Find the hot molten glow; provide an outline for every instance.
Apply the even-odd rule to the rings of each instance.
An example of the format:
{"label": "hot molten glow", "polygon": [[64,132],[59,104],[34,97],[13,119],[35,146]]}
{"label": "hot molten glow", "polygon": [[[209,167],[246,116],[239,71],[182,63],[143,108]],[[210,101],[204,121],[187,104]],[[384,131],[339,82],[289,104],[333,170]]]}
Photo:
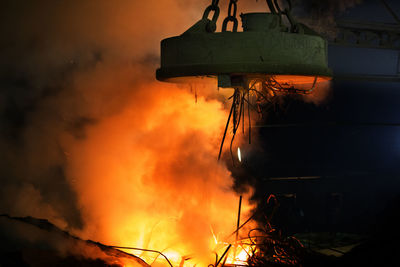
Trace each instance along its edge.
{"label": "hot molten glow", "polygon": [[238,155],[238,159],[240,163],[242,160],[241,156],[241,152],[240,147],[238,147],[237,153]]}
{"label": "hot molten glow", "polygon": [[[232,177],[223,163],[217,161],[218,147],[227,116],[227,112],[218,101],[199,96],[196,102],[192,94],[173,85],[154,83],[138,89],[123,112],[109,117],[88,129],[86,138],[78,142],[66,139],[70,151],[68,177],[74,177],[69,181],[75,190],[85,223],[84,229],[75,232],[80,236],[112,245],[125,246],[157,250],[166,255],[174,265],[178,265],[183,261],[184,265],[206,266],[215,261],[214,250],[221,256],[223,249],[220,244],[233,243],[237,211],[238,196],[232,191]],[[167,266],[166,260],[154,253],[126,250],[139,256],[150,264]],[[251,207],[245,200],[242,204],[242,215],[245,219]],[[239,251],[238,257],[245,259],[246,255]]]}

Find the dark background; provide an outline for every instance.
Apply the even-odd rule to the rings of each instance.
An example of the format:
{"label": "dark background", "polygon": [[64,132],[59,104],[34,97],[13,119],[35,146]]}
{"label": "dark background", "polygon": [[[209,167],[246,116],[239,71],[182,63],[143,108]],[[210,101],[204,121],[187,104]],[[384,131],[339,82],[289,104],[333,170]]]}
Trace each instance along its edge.
{"label": "dark background", "polygon": [[[330,94],[325,103],[318,105],[304,102],[300,97],[287,97],[257,125],[259,132],[259,150],[244,157],[243,170],[234,171],[239,181],[246,180],[245,176],[250,177],[256,188],[255,199],[262,203],[270,193],[276,194],[281,201],[278,213],[275,217],[276,224],[289,234],[304,232],[326,231],[333,232],[347,232],[365,234],[376,233],[377,226],[384,222],[387,212],[397,212],[400,207],[396,203],[400,193],[400,87],[398,82],[355,78],[359,75],[399,75],[399,51],[384,49],[363,48],[330,44],[328,49],[330,66],[337,77],[333,79]],[[396,23],[380,1],[364,1],[361,5],[351,8],[335,19]],[[400,4],[395,1],[388,1],[394,11],[400,12]],[[354,78],[340,79],[341,75],[354,76]],[[397,224],[396,219],[391,218],[390,223]]]}

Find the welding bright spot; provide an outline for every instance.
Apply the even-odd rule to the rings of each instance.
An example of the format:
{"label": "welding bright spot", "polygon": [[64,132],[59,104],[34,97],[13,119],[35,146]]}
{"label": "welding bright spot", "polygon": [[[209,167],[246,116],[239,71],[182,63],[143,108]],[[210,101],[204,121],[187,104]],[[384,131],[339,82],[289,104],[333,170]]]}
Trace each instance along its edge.
{"label": "welding bright spot", "polygon": [[238,158],[239,162],[243,161],[241,159],[241,152],[240,147],[238,147],[237,154],[238,154]]}

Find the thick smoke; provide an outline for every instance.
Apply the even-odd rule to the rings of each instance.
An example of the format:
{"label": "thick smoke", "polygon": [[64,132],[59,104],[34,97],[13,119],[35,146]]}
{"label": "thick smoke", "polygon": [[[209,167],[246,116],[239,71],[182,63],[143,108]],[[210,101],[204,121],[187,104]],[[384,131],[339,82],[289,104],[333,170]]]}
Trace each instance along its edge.
{"label": "thick smoke", "polygon": [[293,0],[293,4],[295,8],[300,8],[304,10],[309,15],[311,15],[311,18],[319,21],[324,19],[333,20],[334,16],[344,11],[361,3],[363,0],[343,0],[339,1],[335,0],[325,0],[321,1],[315,0]]}
{"label": "thick smoke", "polygon": [[[18,218],[0,215],[0,246],[2,265],[7,266],[25,266],[24,262],[29,264],[29,266],[100,266],[149,266],[139,258],[89,240],[87,241],[82,240],[63,231],[53,225],[46,220],[37,219],[30,217]],[[14,252],[17,250],[20,254]]]}
{"label": "thick smoke", "polygon": [[86,139],[86,128],[94,125],[103,118],[119,112],[135,92],[136,86],[153,78],[153,71],[158,63],[158,47],[160,38],[183,31],[190,18],[183,11],[183,4],[178,1],[43,1],[9,1],[1,8],[1,44],[2,58],[0,64],[1,91],[0,95],[1,121],[2,127],[0,145],[2,153],[1,162],[2,190],[0,206],[2,211],[16,215],[30,215],[40,217],[48,217],[66,225],[79,226],[81,221],[76,204],[76,194],[70,189],[65,172],[67,155],[60,142],[61,137],[67,135],[76,140]]}
{"label": "thick smoke", "polygon": [[324,1],[316,0],[293,0],[293,14],[298,18],[299,22],[302,22],[316,31],[332,38],[336,36],[337,29],[336,28],[336,22],[335,18],[342,13],[351,8],[363,2],[363,0],[322,0]]}
{"label": "thick smoke", "polygon": [[214,240],[212,234],[219,240],[229,235],[236,222],[237,197],[232,190],[232,179],[224,164],[216,162],[219,143],[227,114],[222,104],[214,100],[208,100],[199,92],[198,100],[187,90],[156,82],[154,72],[159,63],[158,54],[160,39],[181,33],[203,15],[198,6],[206,7],[209,2],[167,0],[163,1],[42,1],[7,2],[1,9],[1,49],[3,57],[0,66],[1,90],[0,94],[1,124],[0,142],[1,156],[1,183],[0,212],[16,216],[30,216],[47,219],[59,226],[83,237],[115,244],[147,247],[162,250],[173,248],[180,253],[197,253],[202,257],[212,257],[210,240]]}
{"label": "thick smoke", "polygon": [[[291,0],[292,6],[292,14],[296,20],[307,25],[314,30],[330,37],[335,37],[336,33],[336,22],[335,20],[336,16],[357,5],[362,3],[364,0]],[[251,12],[270,12],[265,0],[249,0],[247,1],[238,1],[238,9]],[[278,0],[279,8],[284,9],[288,7],[288,0]]]}

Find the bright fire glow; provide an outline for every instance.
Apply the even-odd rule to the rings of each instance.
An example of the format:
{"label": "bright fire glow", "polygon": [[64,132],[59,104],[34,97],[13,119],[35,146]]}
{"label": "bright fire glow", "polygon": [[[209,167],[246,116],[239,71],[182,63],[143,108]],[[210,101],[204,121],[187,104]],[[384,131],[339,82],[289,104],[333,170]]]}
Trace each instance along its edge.
{"label": "bright fire glow", "polygon": [[241,156],[241,152],[240,147],[238,147],[237,153],[238,155],[238,159],[240,163],[242,160]]}
{"label": "bright fire glow", "polygon": [[[246,238],[233,243],[233,245],[224,258],[225,263],[229,265],[247,265],[247,259],[256,252],[256,245],[250,242],[250,240]],[[218,243],[218,250],[216,250],[220,256],[221,256],[223,252],[227,249],[228,245],[229,244],[225,243],[221,242],[222,243]]]}
{"label": "bright fire glow", "polygon": [[[88,138],[70,143],[68,176],[73,178],[69,181],[76,191],[86,228],[75,232],[84,238],[100,241],[106,244],[157,250],[166,255],[174,266],[179,265],[184,257],[184,265],[206,266],[215,261],[214,250],[221,256],[224,250],[220,245],[235,242],[232,233],[236,228],[238,196],[231,190],[233,182],[230,173],[222,162],[217,161],[218,148],[227,116],[227,112],[219,101],[207,99],[203,96],[199,96],[196,102],[192,94],[173,85],[154,83],[141,88],[132,98],[130,104],[123,112],[107,118],[87,130]],[[167,266],[166,260],[157,253],[125,250],[139,256],[149,264]],[[252,206],[243,200],[242,213],[244,219]],[[243,252],[238,252],[238,257],[245,259]]]}

